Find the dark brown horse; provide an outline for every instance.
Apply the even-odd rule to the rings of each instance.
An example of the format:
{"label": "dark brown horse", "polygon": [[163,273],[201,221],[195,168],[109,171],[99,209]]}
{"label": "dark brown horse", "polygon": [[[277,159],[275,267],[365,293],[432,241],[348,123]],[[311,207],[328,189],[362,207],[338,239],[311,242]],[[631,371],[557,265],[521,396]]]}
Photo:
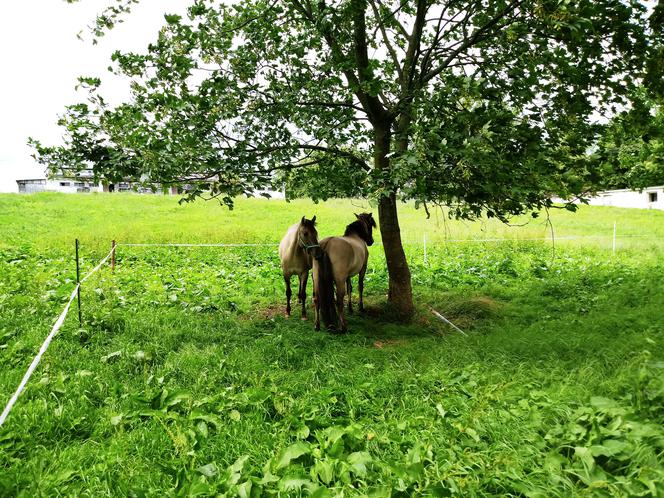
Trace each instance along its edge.
{"label": "dark brown horse", "polygon": [[286,314],[290,317],[291,309],[290,299],[292,294],[290,282],[292,275],[297,274],[299,279],[298,301],[302,306],[301,318],[306,320],[306,288],[309,271],[312,267],[312,251],[315,255],[319,249],[318,236],[315,226],[316,215],[309,221],[303,216],[300,222],[290,227],[280,243],[279,252],[282,270],[286,286],[287,309]]}
{"label": "dark brown horse", "polygon": [[357,220],[347,226],[343,236],[326,238],[320,241],[320,255],[315,258],[313,265],[315,321],[315,329],[319,331],[321,315],[326,327],[331,330],[335,329],[338,320],[341,332],[346,332],[347,326],[344,311],[344,297],[347,291],[349,297],[348,302],[349,312],[352,312],[351,292],[352,293],[351,277],[359,274],[359,310],[363,312],[363,296],[364,276],[367,268],[368,254],[368,249],[373,243],[372,229],[376,227],[376,223],[371,213],[363,213],[356,216]]}

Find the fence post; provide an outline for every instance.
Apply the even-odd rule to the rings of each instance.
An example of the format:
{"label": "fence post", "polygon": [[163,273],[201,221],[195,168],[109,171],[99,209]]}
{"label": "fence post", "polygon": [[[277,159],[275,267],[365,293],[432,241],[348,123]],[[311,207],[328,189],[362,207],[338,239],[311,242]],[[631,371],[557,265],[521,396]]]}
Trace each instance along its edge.
{"label": "fence post", "polygon": [[82,315],[81,304],[80,281],[80,275],[79,252],[79,240],[75,238],[75,245],[76,267],[76,272],[77,294],[77,302],[78,312],[79,326],[82,327]]}
{"label": "fence post", "polygon": [[616,239],[617,223],[618,222],[614,221],[613,233],[612,250],[613,254],[615,254],[616,250]]}
{"label": "fence post", "polygon": [[111,261],[111,268],[113,274],[114,272],[116,260],[115,257],[116,241],[114,240],[112,240],[112,244]]}

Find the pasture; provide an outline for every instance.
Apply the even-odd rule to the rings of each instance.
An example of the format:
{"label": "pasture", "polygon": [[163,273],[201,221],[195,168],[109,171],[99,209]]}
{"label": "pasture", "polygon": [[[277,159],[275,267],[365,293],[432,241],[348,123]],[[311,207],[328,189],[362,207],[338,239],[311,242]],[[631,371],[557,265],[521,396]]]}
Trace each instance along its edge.
{"label": "pasture", "polygon": [[[418,312],[411,324],[394,323],[385,304],[387,279],[379,232],[370,253],[365,289],[366,313],[349,315],[349,334],[337,336],[313,330],[312,320],[284,319],[285,297],[276,247],[118,247],[116,273],[106,268],[83,284],[83,327],[78,327],[75,306],[0,432],[0,495],[137,496],[560,496],[661,496],[664,492],[664,212],[582,207],[577,214],[553,210],[556,246],[540,241],[550,231],[541,217],[517,228],[490,221],[452,222],[436,211],[428,221],[423,211],[404,205],[400,213]],[[176,198],[155,195],[0,195],[0,403],[4,407],[74,287],[73,239],[80,238],[83,274],[107,254],[112,238],[121,243],[277,243],[289,225],[317,214],[319,236],[340,234],[356,213],[372,207],[360,201],[333,201],[316,205],[306,201],[239,200],[232,212],[213,202],[178,205]],[[458,325],[468,336],[459,334],[433,316],[430,305]],[[498,237],[511,241],[445,242]],[[619,237],[613,254],[611,237],[615,220]],[[427,262],[423,257],[423,233],[427,233]]]}

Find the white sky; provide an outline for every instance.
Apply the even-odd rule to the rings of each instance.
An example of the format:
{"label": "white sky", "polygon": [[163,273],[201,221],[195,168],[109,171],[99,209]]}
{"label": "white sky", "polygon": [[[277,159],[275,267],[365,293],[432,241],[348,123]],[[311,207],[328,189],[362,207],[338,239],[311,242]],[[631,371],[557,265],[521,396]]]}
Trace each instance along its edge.
{"label": "white sky", "polygon": [[[63,0],[21,0],[4,3],[0,17],[0,192],[17,192],[16,178],[44,178],[44,170],[31,157],[32,149],[25,144],[30,135],[48,145],[60,144],[61,132],[55,121],[67,105],[85,100],[86,91],[75,92],[77,76],[98,76],[102,78],[102,93],[111,102],[118,102],[127,97],[127,82],[113,76],[106,69],[110,64],[110,54],[117,49],[128,51],[144,51],[148,44],[156,39],[157,32],[163,24],[163,13],[183,13],[191,0],[144,0],[134,7],[134,12],[94,46],[87,27],[106,6],[112,4],[114,0],[84,0],[75,4],[68,4]],[[76,35],[83,31],[84,41],[79,40]]]}

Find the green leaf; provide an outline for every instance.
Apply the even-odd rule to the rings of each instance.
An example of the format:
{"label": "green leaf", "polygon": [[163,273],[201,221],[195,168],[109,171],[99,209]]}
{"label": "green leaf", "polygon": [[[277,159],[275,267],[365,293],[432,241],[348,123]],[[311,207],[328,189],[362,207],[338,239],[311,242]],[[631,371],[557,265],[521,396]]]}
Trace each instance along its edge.
{"label": "green leaf", "polygon": [[311,452],[310,444],[300,441],[293,444],[281,451],[277,460],[276,469],[282,469],[290,465],[291,461],[296,459]]}
{"label": "green leaf", "polygon": [[334,476],[334,465],[328,460],[318,460],[314,465],[313,470],[314,474],[319,480],[325,484],[330,484]]}
{"label": "green leaf", "polygon": [[249,459],[249,455],[244,455],[240,457],[230,466],[229,467],[229,471],[233,473],[241,473],[243,470],[246,463]]}
{"label": "green leaf", "polygon": [[327,488],[322,486],[319,486],[312,489],[314,490],[310,490],[310,498],[331,498],[335,495]]}
{"label": "green leaf", "polygon": [[167,395],[164,399],[161,407],[171,408],[175,406],[180,404],[185,401],[191,401],[192,397],[190,393],[185,391],[177,391]]}
{"label": "green leaf", "polygon": [[608,398],[602,397],[596,397],[590,397],[590,402],[591,406],[592,406],[600,411],[605,412],[612,412],[621,407],[613,400]]}
{"label": "green leaf", "polygon": [[117,351],[110,353],[107,355],[102,357],[101,360],[104,363],[111,363],[115,361],[119,360],[122,355],[122,351]]}
{"label": "green leaf", "polygon": [[347,461],[350,465],[351,470],[356,474],[361,477],[365,477],[367,473],[367,464],[371,463],[373,460],[371,456],[368,452],[361,451],[352,453],[348,456]]}
{"label": "green leaf", "polygon": [[217,431],[223,425],[222,421],[220,417],[214,414],[195,412],[195,411],[190,414],[190,419],[196,421],[202,421],[213,426]]}
{"label": "green leaf", "polygon": [[309,437],[310,433],[309,427],[306,425],[300,425],[296,431],[296,436],[300,439],[305,439]]}
{"label": "green leaf", "polygon": [[212,477],[218,474],[218,470],[215,464],[214,463],[210,463],[196,468],[197,472],[207,477]]}
{"label": "green leaf", "polygon": [[295,477],[283,477],[279,482],[279,489],[286,491],[295,491],[299,490],[303,487],[311,483],[311,481],[307,479]]}
{"label": "green leaf", "polygon": [[237,494],[239,498],[250,498],[253,485],[252,481],[248,480],[238,485],[237,490]]}
{"label": "green leaf", "polygon": [[574,450],[575,450],[574,457],[582,462],[585,468],[590,472],[595,466],[595,461],[593,457],[590,449],[585,447],[575,447]]}
{"label": "green leaf", "polygon": [[612,439],[609,439],[602,441],[601,445],[594,445],[589,448],[593,456],[594,457],[601,456],[605,456],[609,457],[614,456],[619,454],[631,446],[628,443],[623,441]]}

